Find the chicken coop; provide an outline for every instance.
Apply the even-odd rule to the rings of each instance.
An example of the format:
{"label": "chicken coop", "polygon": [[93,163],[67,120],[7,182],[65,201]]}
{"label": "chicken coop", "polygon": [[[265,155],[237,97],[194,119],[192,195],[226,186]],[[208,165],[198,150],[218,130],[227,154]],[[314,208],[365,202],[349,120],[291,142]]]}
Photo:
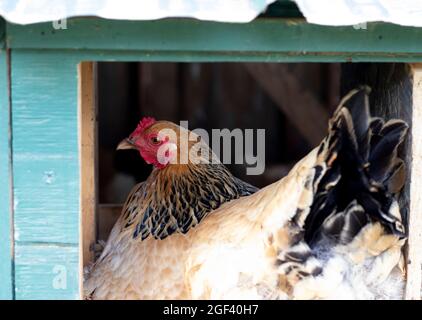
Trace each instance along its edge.
{"label": "chicken coop", "polygon": [[80,299],[84,266],[94,260],[96,241],[106,239],[121,210],[124,199],[133,185],[147,176],[149,167],[141,162],[135,153],[116,154],[116,143],[131,132],[142,115],[150,115],[171,121],[188,120],[194,127],[265,128],[267,133],[266,159],[276,165],[268,165],[264,173],[252,177],[243,176],[243,167],[229,167],[239,176],[258,186],[264,186],[286,174],[291,165],[320,142],[326,131],[329,118],[342,96],[358,85],[365,84],[371,87],[371,114],[388,118],[401,118],[411,125],[410,133],[400,151],[407,164],[406,184],[400,197],[400,209],[407,227],[406,263],[407,279],[404,299],[421,298],[422,231],[422,115],[422,5],[414,1],[407,1],[415,10],[405,10],[398,1],[392,1],[389,8],[384,1],[319,1],[317,6],[311,0],[171,1],[153,1],[148,6],[141,2],[122,8],[114,1],[98,1],[94,4],[72,5],[60,0],[54,7],[43,8],[43,1],[25,2],[6,0],[0,6],[0,299]]}

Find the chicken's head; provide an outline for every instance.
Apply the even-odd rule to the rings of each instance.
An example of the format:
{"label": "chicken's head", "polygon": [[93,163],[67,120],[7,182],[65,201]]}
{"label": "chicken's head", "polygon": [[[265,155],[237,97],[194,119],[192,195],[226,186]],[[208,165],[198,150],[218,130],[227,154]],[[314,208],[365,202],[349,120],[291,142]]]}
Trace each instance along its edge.
{"label": "chicken's head", "polygon": [[177,135],[176,133],[178,126],[170,122],[164,121],[157,121],[153,118],[149,117],[144,117],[129,137],[120,142],[117,148],[118,150],[127,149],[135,149],[139,151],[142,158],[148,163],[159,169],[163,169],[177,157]]}

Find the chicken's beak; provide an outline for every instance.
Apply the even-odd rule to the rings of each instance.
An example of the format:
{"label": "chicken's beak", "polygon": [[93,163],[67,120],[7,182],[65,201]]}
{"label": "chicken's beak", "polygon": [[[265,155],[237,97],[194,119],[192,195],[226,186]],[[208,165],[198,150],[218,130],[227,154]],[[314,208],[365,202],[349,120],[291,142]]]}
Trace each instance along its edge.
{"label": "chicken's beak", "polygon": [[116,150],[121,150],[132,149],[136,149],[134,145],[131,140],[127,139],[125,139],[121,141],[117,147]]}

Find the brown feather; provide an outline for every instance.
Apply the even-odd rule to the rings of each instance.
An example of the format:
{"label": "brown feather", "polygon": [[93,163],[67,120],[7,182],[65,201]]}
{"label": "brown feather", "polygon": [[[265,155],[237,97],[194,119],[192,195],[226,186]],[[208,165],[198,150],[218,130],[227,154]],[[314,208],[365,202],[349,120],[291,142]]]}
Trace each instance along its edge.
{"label": "brown feather", "polygon": [[[194,167],[190,166],[170,168],[166,171],[154,171],[146,182],[137,186],[129,196],[124,211],[112,231],[104,251],[84,283],[85,297],[95,299],[319,299],[400,297],[400,287],[391,286],[388,280],[400,264],[404,233],[395,193],[401,184],[401,167],[395,167],[400,161],[395,154],[385,150],[395,150],[404,138],[406,125],[398,121],[393,125],[368,117],[367,90],[354,90],[343,100],[330,123],[328,135],[319,146],[298,162],[285,178],[254,193],[255,189],[231,176],[224,167]],[[139,233],[154,236],[134,237],[135,230],[147,215],[145,222]],[[216,205],[209,202],[204,212],[202,201],[208,201],[211,194]],[[154,221],[164,221],[165,228],[161,229]],[[370,169],[372,159],[381,166]],[[187,230],[183,229],[183,221],[188,221]],[[147,208],[152,208],[148,217]]]}

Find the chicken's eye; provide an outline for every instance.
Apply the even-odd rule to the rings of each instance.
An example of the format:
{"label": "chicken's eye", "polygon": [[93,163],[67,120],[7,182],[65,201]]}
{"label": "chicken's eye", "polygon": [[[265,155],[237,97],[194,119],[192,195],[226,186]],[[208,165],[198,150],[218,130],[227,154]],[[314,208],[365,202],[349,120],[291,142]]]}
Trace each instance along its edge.
{"label": "chicken's eye", "polygon": [[155,145],[159,144],[161,141],[157,136],[153,136],[152,138],[151,136],[151,143]]}

